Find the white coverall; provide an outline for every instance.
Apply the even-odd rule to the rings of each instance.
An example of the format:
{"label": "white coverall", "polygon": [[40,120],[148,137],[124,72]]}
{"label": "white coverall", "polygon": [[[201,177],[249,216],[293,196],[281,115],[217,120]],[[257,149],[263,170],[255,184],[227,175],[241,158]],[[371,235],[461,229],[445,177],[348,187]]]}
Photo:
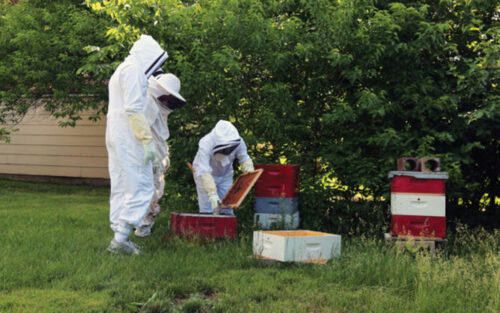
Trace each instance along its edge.
{"label": "white coverall", "polygon": [[154,174],[154,191],[148,213],[144,218],[141,224],[141,228],[150,227],[154,224],[154,218],[160,213],[160,207],[158,203],[164,193],[164,188],[165,184],[164,177],[166,170],[170,167],[169,149],[166,141],[169,137],[169,132],[167,118],[172,111],[165,108],[157,104],[155,98],[148,89],[148,100],[145,115],[148,122],[151,127],[152,134],[157,153],[157,157],[160,161],[159,166]]}
{"label": "white coverall", "polygon": [[154,190],[152,164],[144,162],[145,150],[141,141],[136,138],[130,123],[130,117],[145,113],[145,105],[148,100],[146,93],[148,86],[148,79],[164,62],[168,55],[151,36],[143,35],[131,48],[130,53],[123,63],[119,65],[109,81],[109,102],[107,118],[106,139],[111,186],[110,203],[110,217],[111,227],[114,232],[128,236],[132,227],[138,227],[149,209]]}
{"label": "white coverall", "polygon": [[[246,145],[243,139],[236,133],[237,137],[233,136],[233,138],[224,136],[223,132],[220,131],[224,123],[230,123],[222,120],[217,123],[214,129],[199,141],[199,148],[193,162],[194,178],[198,195],[199,209],[200,213],[212,213],[212,207],[207,194],[202,186],[201,177],[205,174],[211,174],[214,179],[217,189],[217,194],[221,200],[230,188],[233,182],[233,160],[237,157],[240,164],[251,159],[248,154]],[[237,139],[241,139],[240,143],[237,148],[228,155],[221,161],[215,160],[213,150],[215,146],[225,144],[230,141]],[[232,209],[223,209],[220,213],[234,214]]]}

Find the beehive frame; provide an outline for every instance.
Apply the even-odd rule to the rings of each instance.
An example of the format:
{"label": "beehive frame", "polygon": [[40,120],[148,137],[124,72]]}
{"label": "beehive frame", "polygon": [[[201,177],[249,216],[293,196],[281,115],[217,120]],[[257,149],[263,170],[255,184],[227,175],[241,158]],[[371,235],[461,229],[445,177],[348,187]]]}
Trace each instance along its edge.
{"label": "beehive frame", "polygon": [[227,208],[237,208],[242,202],[261,175],[263,173],[263,169],[257,169],[257,170],[241,174],[235,181],[222,200],[222,207]]}

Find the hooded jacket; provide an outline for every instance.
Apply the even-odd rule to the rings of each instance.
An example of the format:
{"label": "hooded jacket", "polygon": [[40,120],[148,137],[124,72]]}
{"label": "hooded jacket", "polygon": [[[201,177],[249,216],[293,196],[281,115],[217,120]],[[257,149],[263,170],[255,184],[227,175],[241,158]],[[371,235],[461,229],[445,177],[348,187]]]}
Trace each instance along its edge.
{"label": "hooded jacket", "polygon": [[129,56],[118,67],[112,76],[109,83],[109,101],[108,116],[121,115],[127,114],[132,115],[139,113],[144,113],[146,98],[146,91],[148,87],[148,79],[156,69],[157,71],[169,56],[152,37],[148,35],[142,35],[131,48]]}
{"label": "hooded jacket", "polygon": [[[238,158],[240,164],[249,159],[250,159],[245,142],[239,135],[235,127],[228,121],[221,120],[216,125],[212,131],[202,138],[199,142],[199,148],[193,163],[194,173],[195,177],[200,177],[205,174],[211,174],[214,178],[221,177],[233,177],[233,162],[236,157]],[[218,146],[227,144],[236,140],[240,138],[240,142],[236,149],[226,156],[225,164],[223,164],[214,157],[214,148]]]}
{"label": "hooded jacket", "polygon": [[117,68],[111,78],[108,86],[109,90],[109,100],[107,118],[106,141],[117,149],[124,149],[123,152],[118,153],[125,162],[124,166],[133,165],[138,166],[144,164],[143,159],[144,151],[141,142],[135,138],[129,123],[127,116],[139,114],[145,114],[148,100],[147,94],[148,84],[148,78],[154,72],[160,68],[168,56],[167,54],[151,36],[143,35],[134,43],[129,55]]}

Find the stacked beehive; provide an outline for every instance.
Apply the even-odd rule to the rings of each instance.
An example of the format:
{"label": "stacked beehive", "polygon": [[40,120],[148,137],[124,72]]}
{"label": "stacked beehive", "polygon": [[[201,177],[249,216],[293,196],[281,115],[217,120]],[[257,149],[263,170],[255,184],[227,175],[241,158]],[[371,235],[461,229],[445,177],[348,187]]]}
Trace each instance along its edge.
{"label": "stacked beehive", "polygon": [[388,173],[391,180],[391,232],[393,236],[410,236],[421,237],[442,238],[446,238],[445,189],[445,183],[448,178],[448,173],[444,172],[439,172],[439,159],[431,158],[415,159],[417,158],[401,158],[398,162],[398,171],[392,171]]}
{"label": "stacked beehive", "polygon": [[293,165],[258,164],[255,169],[263,169],[264,171],[255,185],[255,209],[254,220],[255,224],[264,229],[274,228],[289,229],[294,229],[298,228],[299,222],[299,197],[300,166]]}

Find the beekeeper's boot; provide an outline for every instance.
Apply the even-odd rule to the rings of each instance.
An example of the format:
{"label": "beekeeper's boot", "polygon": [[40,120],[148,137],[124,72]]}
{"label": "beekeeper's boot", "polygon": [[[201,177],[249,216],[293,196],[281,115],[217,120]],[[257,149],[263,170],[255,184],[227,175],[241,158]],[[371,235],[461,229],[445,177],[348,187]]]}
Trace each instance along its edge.
{"label": "beekeeper's boot", "polygon": [[151,235],[152,230],[154,223],[153,221],[151,224],[142,226],[135,228],[134,234],[138,237],[146,237]]}
{"label": "beekeeper's boot", "polygon": [[119,254],[128,254],[137,255],[141,254],[141,252],[137,245],[128,239],[127,240],[123,242],[119,242],[114,239],[112,239],[107,249],[109,252]]}

